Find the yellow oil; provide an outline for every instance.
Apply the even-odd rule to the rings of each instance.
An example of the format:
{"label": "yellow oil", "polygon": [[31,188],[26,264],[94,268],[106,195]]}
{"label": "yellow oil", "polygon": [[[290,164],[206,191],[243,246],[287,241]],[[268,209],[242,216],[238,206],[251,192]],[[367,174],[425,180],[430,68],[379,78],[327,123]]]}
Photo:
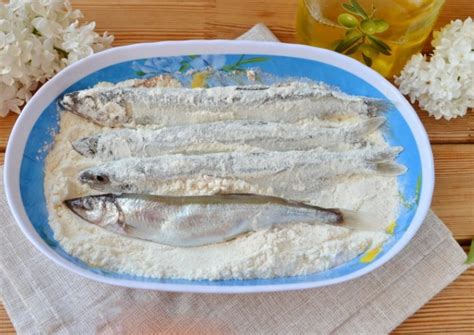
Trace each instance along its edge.
{"label": "yellow oil", "polygon": [[[387,78],[398,74],[411,56],[421,50],[433,27],[444,0],[359,0],[358,3],[368,12],[372,12],[372,8],[375,8],[374,17],[378,19],[384,19],[390,26],[385,32],[374,35],[390,46],[392,55],[379,54],[372,58],[373,62],[371,67]],[[340,14],[348,12],[342,7],[342,3],[349,3],[349,0],[298,0],[297,18],[296,27],[297,39],[299,43],[330,49],[334,50],[338,40],[343,39],[347,30],[338,23],[337,19]],[[349,55],[363,62],[361,52]]]}

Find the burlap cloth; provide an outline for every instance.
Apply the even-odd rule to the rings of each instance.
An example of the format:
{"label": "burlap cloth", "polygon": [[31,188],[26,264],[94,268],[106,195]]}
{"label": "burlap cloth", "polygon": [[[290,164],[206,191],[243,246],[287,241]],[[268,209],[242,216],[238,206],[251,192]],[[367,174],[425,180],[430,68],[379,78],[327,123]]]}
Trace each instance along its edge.
{"label": "burlap cloth", "polygon": [[[58,266],[37,251],[23,236],[10,214],[4,195],[0,193],[0,295],[17,332],[27,334],[40,333],[49,334],[132,333],[136,334],[151,333],[247,333],[290,334],[313,333],[359,334],[363,333],[380,334],[389,332],[406,319],[465,270],[465,254],[446,227],[431,211],[418,233],[405,249],[385,265],[373,272],[358,279],[324,288],[289,292],[239,295],[214,295],[179,293],[168,293],[116,287],[95,282],[78,276]],[[276,40],[275,36],[263,25],[258,25],[240,38],[259,40]],[[3,168],[0,175],[3,182]]]}

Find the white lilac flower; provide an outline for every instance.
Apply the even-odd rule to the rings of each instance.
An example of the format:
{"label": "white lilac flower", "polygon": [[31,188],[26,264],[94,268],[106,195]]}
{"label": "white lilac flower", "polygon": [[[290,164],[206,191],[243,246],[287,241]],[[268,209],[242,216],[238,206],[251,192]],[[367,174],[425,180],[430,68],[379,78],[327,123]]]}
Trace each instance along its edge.
{"label": "white lilac flower", "polygon": [[429,60],[420,54],[414,55],[406,65],[401,74],[395,81],[399,86],[401,92],[409,96],[412,102],[418,101],[420,106],[437,119],[444,118],[448,120],[460,116],[464,116],[469,108],[474,108],[474,21],[468,17],[465,21],[457,20],[451,22],[440,31],[435,33],[432,43],[434,50]]}
{"label": "white lilac flower", "polygon": [[95,32],[95,22],[81,25],[77,21],[83,16],[79,10],[73,10],[68,0],[12,0],[7,4],[0,3],[0,116],[5,116],[10,111],[19,113],[22,105],[29,100],[33,91],[42,83],[54,75],[66,66],[93,53],[110,47],[114,37],[104,33],[102,36]]}

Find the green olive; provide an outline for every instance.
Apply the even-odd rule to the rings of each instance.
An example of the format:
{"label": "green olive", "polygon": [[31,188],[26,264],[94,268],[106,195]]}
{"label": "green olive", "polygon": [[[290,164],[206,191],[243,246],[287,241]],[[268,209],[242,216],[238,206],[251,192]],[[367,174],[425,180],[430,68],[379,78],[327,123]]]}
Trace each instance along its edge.
{"label": "green olive", "polygon": [[376,33],[381,33],[385,31],[389,28],[389,24],[385,21],[380,19],[376,20],[374,20],[375,28]]}
{"label": "green olive", "polygon": [[338,16],[338,23],[347,28],[352,28],[357,27],[358,23],[359,23],[357,18],[354,16],[348,13],[343,13]]}
{"label": "green olive", "polygon": [[366,44],[363,45],[358,49],[366,56],[370,58],[375,58],[379,53],[375,48],[370,45]]}
{"label": "green olive", "polygon": [[360,25],[361,30],[366,34],[371,35],[377,32],[376,29],[376,25],[374,21],[369,19],[366,19],[362,21]]}
{"label": "green olive", "polygon": [[362,34],[362,33],[356,29],[348,29],[350,30],[346,31],[346,38],[348,39],[355,38],[363,35]]}
{"label": "green olive", "polygon": [[345,32],[345,37],[348,39],[350,39],[362,36],[362,33],[359,31],[355,29],[349,29],[351,30],[347,30],[346,34]]}

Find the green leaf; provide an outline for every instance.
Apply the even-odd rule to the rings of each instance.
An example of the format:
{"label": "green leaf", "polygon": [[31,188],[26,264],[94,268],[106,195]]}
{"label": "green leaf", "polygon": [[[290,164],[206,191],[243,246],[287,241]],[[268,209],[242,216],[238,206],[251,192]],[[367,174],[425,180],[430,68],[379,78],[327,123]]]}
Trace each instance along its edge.
{"label": "green leaf", "polygon": [[233,65],[235,66],[239,66],[244,58],[246,56],[242,55],[241,55],[237,62]]}
{"label": "green leaf", "polygon": [[415,201],[418,206],[420,195],[422,183],[422,179],[421,175],[419,176],[418,176],[415,188]]}
{"label": "green leaf", "polygon": [[367,38],[372,42],[372,44],[377,50],[386,55],[391,55],[391,49],[388,45],[378,38],[374,36],[368,35],[367,34]]}
{"label": "green leaf", "polygon": [[345,39],[340,41],[337,45],[335,49],[336,52],[338,52],[342,53],[347,49],[351,47],[356,43],[363,37],[361,36]]}
{"label": "green leaf", "polygon": [[357,18],[355,16],[348,13],[343,13],[338,16],[337,20],[339,24],[347,28],[354,28],[358,26],[359,22]]}
{"label": "green leaf", "polygon": [[186,70],[190,68],[190,64],[187,62],[181,62],[181,65],[179,69],[177,70],[182,73],[186,71]]}
{"label": "green leaf", "polygon": [[134,73],[138,76],[144,76],[145,74],[145,72],[141,71],[137,71]]}
{"label": "green leaf", "polygon": [[358,14],[358,13],[354,7],[353,7],[349,4],[344,3],[343,5],[342,3],[343,8],[344,8],[348,11],[353,13],[354,14]]}
{"label": "green leaf", "polygon": [[367,66],[371,67],[372,65],[372,60],[369,56],[368,58],[365,54],[362,54],[363,59]]}
{"label": "green leaf", "polygon": [[189,55],[188,57],[192,60],[200,56],[196,55]]}
{"label": "green leaf", "polygon": [[240,63],[240,65],[254,63],[260,62],[264,62],[264,61],[268,60],[268,57],[253,57],[255,58],[251,58],[243,60]]}
{"label": "green leaf", "polygon": [[344,54],[349,55],[350,55],[356,52],[362,44],[363,43],[358,43],[360,44],[357,44],[352,47],[344,52]]}
{"label": "green leaf", "polygon": [[466,258],[465,264],[473,264],[474,262],[474,238],[471,242],[470,249],[467,255],[467,260]]}
{"label": "green leaf", "polygon": [[351,0],[352,7],[364,18],[368,19],[368,16],[364,9],[363,9],[357,1],[358,0]]}
{"label": "green leaf", "polygon": [[222,71],[227,72],[229,72],[237,68],[238,67],[234,64],[232,65],[226,65],[222,67]]}

